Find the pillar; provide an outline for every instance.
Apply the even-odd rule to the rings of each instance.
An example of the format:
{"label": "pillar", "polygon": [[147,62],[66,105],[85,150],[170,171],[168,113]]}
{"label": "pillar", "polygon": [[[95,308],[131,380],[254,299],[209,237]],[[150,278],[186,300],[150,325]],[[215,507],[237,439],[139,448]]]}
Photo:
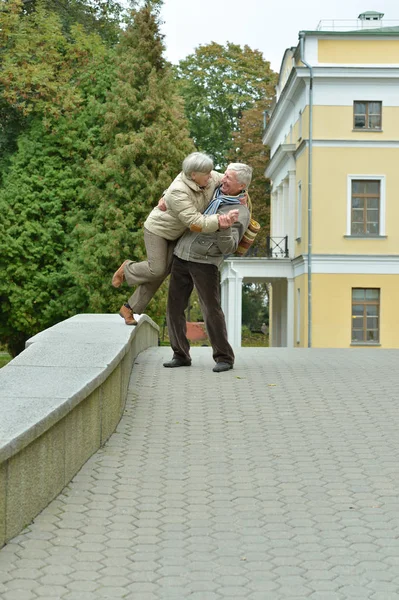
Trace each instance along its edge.
{"label": "pillar", "polygon": [[226,320],[228,339],[233,348],[241,348],[242,310],[242,282],[243,278],[237,272],[230,263],[227,274],[222,278],[221,287],[221,304]]}
{"label": "pillar", "polygon": [[294,278],[287,278],[287,300],[286,323],[286,339],[288,348],[294,348],[294,304]]}

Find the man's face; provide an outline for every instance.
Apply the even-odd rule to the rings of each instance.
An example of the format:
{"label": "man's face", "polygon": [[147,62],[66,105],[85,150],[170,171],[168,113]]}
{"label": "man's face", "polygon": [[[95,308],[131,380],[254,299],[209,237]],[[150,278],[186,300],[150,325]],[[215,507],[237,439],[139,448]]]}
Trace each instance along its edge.
{"label": "man's face", "polygon": [[226,170],[221,180],[221,192],[227,195],[235,196],[242,192],[245,187],[243,184],[238,182],[236,172],[232,170]]}

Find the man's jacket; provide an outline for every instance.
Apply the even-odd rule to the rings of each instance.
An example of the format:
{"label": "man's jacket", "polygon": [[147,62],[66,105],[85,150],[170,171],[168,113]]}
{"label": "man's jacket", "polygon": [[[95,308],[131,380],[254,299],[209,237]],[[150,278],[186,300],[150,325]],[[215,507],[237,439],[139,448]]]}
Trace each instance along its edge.
{"label": "man's jacket", "polygon": [[234,253],[249,224],[250,218],[250,214],[247,207],[241,204],[236,206],[228,205],[222,205],[217,214],[227,213],[234,208],[238,208],[239,212],[239,216],[238,221],[229,228],[220,230],[213,233],[205,234],[191,231],[187,231],[178,241],[174,253],[178,257],[184,260],[189,261],[209,264],[213,264],[219,266],[223,260],[224,256]]}
{"label": "man's jacket", "polygon": [[174,240],[178,238],[185,232],[187,228],[197,231],[212,232],[218,230],[218,220],[216,215],[201,215],[209,204],[213,196],[215,188],[218,186],[223,175],[213,170],[210,179],[205,189],[201,187],[182,173],[177,176],[165,193],[165,200],[167,207],[167,211],[162,211],[156,207],[151,211],[143,226],[152,233],[168,240]]}

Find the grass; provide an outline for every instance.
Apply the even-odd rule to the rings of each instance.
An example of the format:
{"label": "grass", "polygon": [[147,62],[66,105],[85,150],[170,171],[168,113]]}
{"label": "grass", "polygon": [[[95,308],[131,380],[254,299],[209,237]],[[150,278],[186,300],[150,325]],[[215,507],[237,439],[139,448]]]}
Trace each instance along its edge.
{"label": "grass", "polygon": [[[245,328],[242,333],[242,347],[269,347],[269,336],[267,335],[256,333],[251,332]],[[207,346],[211,346],[210,342],[208,338],[203,340],[190,342],[190,346],[194,347]],[[165,330],[164,340],[161,339],[161,346],[169,346],[169,339]]]}
{"label": "grass", "polygon": [[261,333],[254,333],[246,331],[248,332],[243,332],[242,337],[242,347],[269,347],[269,336]]}
{"label": "grass", "polygon": [[12,357],[6,352],[0,352],[0,368],[4,366],[9,362],[11,361]]}

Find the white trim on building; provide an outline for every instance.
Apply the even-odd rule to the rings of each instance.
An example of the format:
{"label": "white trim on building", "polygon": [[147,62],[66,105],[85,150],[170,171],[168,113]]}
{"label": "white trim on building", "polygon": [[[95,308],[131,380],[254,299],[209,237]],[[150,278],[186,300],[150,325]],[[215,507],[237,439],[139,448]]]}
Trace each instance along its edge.
{"label": "white trim on building", "polygon": [[[379,275],[399,275],[399,255],[360,255],[352,254],[338,255],[328,255],[312,254],[312,272],[318,274],[356,274]],[[294,273],[294,277],[307,274],[307,254],[296,258],[292,261]]]}

